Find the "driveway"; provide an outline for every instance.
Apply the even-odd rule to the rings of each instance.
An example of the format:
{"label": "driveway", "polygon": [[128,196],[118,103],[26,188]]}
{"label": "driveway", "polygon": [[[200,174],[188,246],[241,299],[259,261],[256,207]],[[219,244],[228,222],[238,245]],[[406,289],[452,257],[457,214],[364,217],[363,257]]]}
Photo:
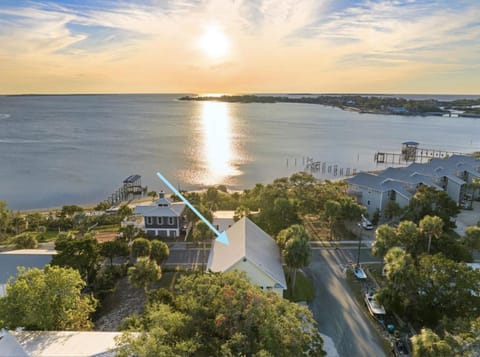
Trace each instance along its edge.
{"label": "driveway", "polygon": [[308,268],[304,269],[307,275],[312,278],[315,290],[315,298],[310,307],[318,324],[319,331],[331,337],[340,356],[344,357],[357,356],[385,356],[381,338],[366,315],[365,308],[358,303],[351,295],[349,287],[345,280],[342,268],[353,258],[347,250],[335,249],[322,250],[314,249],[312,253],[312,262]]}

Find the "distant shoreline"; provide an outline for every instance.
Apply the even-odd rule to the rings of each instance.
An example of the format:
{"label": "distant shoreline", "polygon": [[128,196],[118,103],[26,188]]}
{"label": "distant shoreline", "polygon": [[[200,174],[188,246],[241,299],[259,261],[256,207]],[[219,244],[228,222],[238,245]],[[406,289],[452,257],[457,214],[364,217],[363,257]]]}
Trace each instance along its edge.
{"label": "distant shoreline", "polygon": [[476,99],[458,99],[451,101],[442,101],[434,99],[426,99],[418,100],[387,96],[333,95],[322,95],[316,96],[304,94],[295,95],[291,94],[287,96],[231,95],[213,96],[185,96],[178,98],[179,100],[190,101],[213,101],[233,103],[295,103],[314,104],[335,107],[344,110],[352,111],[360,113],[391,115],[416,116],[437,116],[452,115],[452,110],[459,112],[454,116],[479,118],[480,116],[478,109],[480,105],[480,98]]}

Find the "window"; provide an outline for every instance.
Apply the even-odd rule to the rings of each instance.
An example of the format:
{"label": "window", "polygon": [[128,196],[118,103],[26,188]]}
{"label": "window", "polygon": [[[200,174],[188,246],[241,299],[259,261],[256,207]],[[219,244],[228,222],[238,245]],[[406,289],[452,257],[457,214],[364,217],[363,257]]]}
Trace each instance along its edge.
{"label": "window", "polygon": [[169,225],[173,225],[174,223],[174,218],[173,217],[169,217]]}
{"label": "window", "polygon": [[163,223],[163,217],[157,217],[157,223],[158,225],[162,225]]}
{"label": "window", "polygon": [[153,224],[152,223],[152,217],[146,217],[146,223],[149,225]]}

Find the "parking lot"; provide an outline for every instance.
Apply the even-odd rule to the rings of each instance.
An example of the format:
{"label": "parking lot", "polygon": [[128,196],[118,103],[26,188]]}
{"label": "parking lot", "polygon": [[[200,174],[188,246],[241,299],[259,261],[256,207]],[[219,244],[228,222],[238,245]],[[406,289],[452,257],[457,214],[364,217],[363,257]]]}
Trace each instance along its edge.
{"label": "parking lot", "polygon": [[474,209],[468,210],[462,209],[456,218],[456,224],[457,226],[455,230],[460,236],[463,236],[467,227],[470,226],[476,226],[480,219],[480,202],[474,200],[472,208]]}

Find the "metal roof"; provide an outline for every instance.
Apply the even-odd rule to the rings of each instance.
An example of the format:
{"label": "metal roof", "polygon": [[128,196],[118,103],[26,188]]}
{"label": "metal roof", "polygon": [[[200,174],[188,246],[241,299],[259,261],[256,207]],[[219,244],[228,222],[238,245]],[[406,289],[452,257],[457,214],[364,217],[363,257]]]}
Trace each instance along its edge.
{"label": "metal roof", "polygon": [[15,337],[18,342],[29,355],[37,357],[88,357],[112,357],[116,354],[114,350],[118,347],[116,343],[116,338],[118,338],[123,334],[119,332],[76,331],[75,331],[17,331],[10,333]]}
{"label": "metal roof", "polygon": [[149,205],[145,206],[136,206],[134,210],[134,214],[141,214],[146,217],[179,217],[183,212],[186,206],[184,202],[176,202],[172,203],[168,206]]}
{"label": "metal roof", "polygon": [[50,263],[52,256],[55,252],[53,251],[49,254],[22,254],[21,251],[14,251],[10,252],[0,253],[0,284],[6,284],[10,277],[16,277],[17,273],[17,267],[22,266],[29,268],[37,268],[42,269],[45,265]]}
{"label": "metal roof", "polygon": [[226,231],[229,241],[229,245],[227,245],[214,241],[210,253],[207,265],[207,269],[215,272],[223,272],[227,271],[238,262],[245,258],[272,279],[282,288],[286,290],[287,286],[280,256],[280,251],[275,241],[266,233],[245,216]]}
{"label": "metal roof", "polygon": [[141,177],[140,175],[136,174],[132,175],[131,175],[126,178],[123,182],[124,183],[133,183],[140,179]]}
{"label": "metal roof", "polygon": [[29,357],[29,355],[24,349],[18,342],[14,336],[6,330],[2,329],[0,331],[0,357]]}

